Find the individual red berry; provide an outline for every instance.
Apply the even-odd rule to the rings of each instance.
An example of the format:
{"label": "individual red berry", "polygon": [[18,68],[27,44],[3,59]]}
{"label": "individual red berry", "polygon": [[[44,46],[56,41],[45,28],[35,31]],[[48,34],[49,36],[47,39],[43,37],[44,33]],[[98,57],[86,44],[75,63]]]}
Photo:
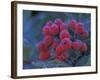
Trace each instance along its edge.
{"label": "individual red berry", "polygon": [[60,18],[57,18],[55,21],[55,25],[56,23],[59,28],[63,22],[62,21]]}
{"label": "individual red berry", "polygon": [[44,41],[48,46],[52,44],[53,40],[53,37],[49,35],[47,35],[44,37]]}
{"label": "individual red berry", "polygon": [[68,38],[64,38],[61,42],[65,49],[67,50],[71,48],[72,46],[72,41]]}
{"label": "individual red berry", "polygon": [[50,35],[49,28],[50,30],[50,27],[46,25],[47,26],[44,26],[42,30],[45,35]]}
{"label": "individual red berry", "polygon": [[81,37],[86,38],[89,36],[89,32],[85,31],[79,35],[81,35]]}
{"label": "individual red berry", "polygon": [[67,30],[64,30],[60,32],[60,38],[61,40],[65,38],[70,38],[70,34],[69,33]]}
{"label": "individual red berry", "polygon": [[56,48],[59,44],[59,41],[55,40],[53,40],[53,42],[51,46],[52,48]]}
{"label": "individual red berry", "polygon": [[77,20],[72,19],[69,23],[69,28],[74,31],[75,31],[77,22],[75,21]]}
{"label": "individual red berry", "polygon": [[61,55],[64,50],[64,46],[61,44],[57,46],[56,49],[56,54],[57,56]]}
{"label": "individual red berry", "polygon": [[67,25],[68,24],[62,23],[60,27],[60,31],[62,31],[67,29]]}
{"label": "individual red berry", "polygon": [[47,51],[48,49],[47,44],[43,41],[39,43],[38,46],[39,50],[42,51]]}
{"label": "individual red berry", "polygon": [[68,54],[62,53],[64,54],[62,54],[58,56],[56,56],[56,59],[62,61],[64,61],[68,59]]}
{"label": "individual red berry", "polygon": [[77,40],[72,43],[72,47],[73,49],[78,51],[79,50],[80,50],[82,43],[80,40]]}
{"label": "individual red berry", "polygon": [[80,34],[84,32],[84,25],[81,23],[77,23],[76,28],[76,33]]}
{"label": "individual red berry", "polygon": [[57,35],[59,32],[59,27],[55,24],[51,24],[53,25],[49,28],[51,29],[49,30],[51,35]]}
{"label": "individual red berry", "polygon": [[41,51],[39,55],[39,59],[44,61],[48,59],[49,57],[49,51]]}
{"label": "individual red berry", "polygon": [[85,44],[87,43],[82,43],[80,50],[82,52],[86,52],[88,49],[87,45]]}

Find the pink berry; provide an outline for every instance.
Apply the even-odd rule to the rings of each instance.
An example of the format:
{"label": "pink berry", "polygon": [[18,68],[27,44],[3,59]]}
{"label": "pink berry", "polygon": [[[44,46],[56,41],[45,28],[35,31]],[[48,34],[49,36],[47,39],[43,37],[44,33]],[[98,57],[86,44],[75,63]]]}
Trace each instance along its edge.
{"label": "pink berry", "polygon": [[62,21],[60,18],[57,18],[55,21],[55,25],[56,23],[59,28],[63,22]]}
{"label": "pink berry", "polygon": [[60,31],[62,31],[67,29],[67,25],[68,24],[62,23],[60,27]]}
{"label": "pink berry", "polygon": [[86,52],[88,49],[87,45],[85,44],[87,43],[82,43],[80,50],[82,52]]}
{"label": "pink berry", "polygon": [[59,41],[55,40],[53,40],[53,42],[51,46],[52,48],[56,48],[59,44]]}
{"label": "pink berry", "polygon": [[84,32],[84,25],[81,23],[77,23],[76,28],[76,33],[80,34]]}
{"label": "pink berry", "polygon": [[61,44],[57,46],[56,49],[56,54],[57,56],[61,55],[64,50],[64,46]]}
{"label": "pink berry", "polygon": [[49,28],[50,30],[49,26],[44,26],[42,30],[45,35],[50,35]]}
{"label": "pink berry", "polygon": [[60,38],[61,40],[65,38],[70,38],[70,34],[69,33],[67,30],[64,30],[60,32]]}
{"label": "pink berry", "polygon": [[61,42],[65,49],[67,50],[71,48],[72,46],[72,41],[68,38],[64,38]]}
{"label": "pink berry", "polygon": [[57,35],[59,32],[59,28],[56,24],[52,24],[52,26],[50,28],[50,34],[53,35]]}
{"label": "pink berry", "polygon": [[48,46],[52,44],[53,40],[53,37],[49,35],[48,35],[44,37],[44,41]]}
{"label": "pink berry", "polygon": [[49,51],[41,51],[39,55],[39,59],[44,61],[48,59],[49,57]]}
{"label": "pink berry", "polygon": [[62,61],[64,61],[68,59],[68,53],[64,54],[66,53],[62,53],[61,55],[56,56],[56,59]]}
{"label": "pink berry", "polygon": [[56,57],[57,60],[64,61],[66,60],[66,58],[63,54],[61,55]]}
{"label": "pink berry", "polygon": [[87,31],[85,31],[79,35],[81,35],[81,37],[86,38],[90,35],[89,34]]}
{"label": "pink berry", "polygon": [[41,41],[38,45],[39,50],[42,51],[47,51],[48,49],[47,44],[46,43],[42,41],[42,43]]}
{"label": "pink berry", "polygon": [[78,51],[79,50],[80,50],[82,43],[80,40],[77,40],[72,43],[72,47],[73,49]]}
{"label": "pink berry", "polygon": [[69,23],[69,28],[74,31],[75,31],[77,22],[75,21],[77,20],[72,19]]}

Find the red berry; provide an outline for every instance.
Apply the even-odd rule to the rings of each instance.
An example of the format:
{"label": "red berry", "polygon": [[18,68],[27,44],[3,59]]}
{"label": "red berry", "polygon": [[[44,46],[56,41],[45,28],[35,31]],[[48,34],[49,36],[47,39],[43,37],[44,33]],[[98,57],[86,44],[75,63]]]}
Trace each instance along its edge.
{"label": "red berry", "polygon": [[56,23],[59,28],[63,22],[62,21],[60,18],[57,18],[55,21],[55,25]]}
{"label": "red berry", "polygon": [[56,54],[57,56],[61,55],[64,50],[64,46],[61,44],[57,46],[56,50]]}
{"label": "red berry", "polygon": [[77,40],[72,43],[72,48],[75,50],[80,50],[82,43],[80,40]]}
{"label": "red berry", "polygon": [[48,35],[47,34],[44,38],[44,41],[48,46],[52,44],[53,40],[53,37]]}
{"label": "red berry", "polygon": [[65,61],[67,58],[65,54],[61,54],[60,56],[56,56],[56,59],[61,61]]}
{"label": "red berry", "polygon": [[57,35],[59,32],[59,28],[56,24],[52,24],[52,26],[50,28],[50,34],[53,35]]}
{"label": "red berry", "polygon": [[87,45],[85,44],[87,43],[82,43],[80,50],[82,52],[86,52],[88,49]]}
{"label": "red berry", "polygon": [[68,38],[64,38],[61,42],[65,49],[67,50],[71,48],[72,46],[72,41]]}
{"label": "red berry", "polygon": [[43,27],[42,31],[43,31],[45,35],[50,35],[49,28],[50,30],[49,25],[48,27],[47,25]]}
{"label": "red berry", "polygon": [[49,57],[49,52],[47,51],[41,51],[39,55],[39,59],[42,60],[47,60]]}
{"label": "red berry", "polygon": [[75,30],[76,28],[76,24],[77,24],[76,20],[72,19],[69,23],[69,27],[71,30]]}
{"label": "red berry", "polygon": [[69,33],[67,30],[64,30],[60,32],[60,38],[61,40],[65,38],[70,38],[70,34]]}
{"label": "red berry", "polygon": [[85,31],[79,35],[81,35],[81,37],[86,38],[90,35],[89,34],[87,31]]}
{"label": "red berry", "polygon": [[76,33],[80,34],[84,32],[84,25],[81,23],[77,23],[76,28]]}
{"label": "red berry", "polygon": [[63,23],[62,23],[60,27],[60,31],[66,30],[67,26],[67,24]]}
{"label": "red berry", "polygon": [[51,46],[52,48],[56,48],[59,44],[59,41],[55,40],[53,40],[53,42]]}
{"label": "red berry", "polygon": [[38,45],[39,50],[42,51],[47,51],[48,49],[47,44],[46,43],[42,41],[42,43],[41,41]]}

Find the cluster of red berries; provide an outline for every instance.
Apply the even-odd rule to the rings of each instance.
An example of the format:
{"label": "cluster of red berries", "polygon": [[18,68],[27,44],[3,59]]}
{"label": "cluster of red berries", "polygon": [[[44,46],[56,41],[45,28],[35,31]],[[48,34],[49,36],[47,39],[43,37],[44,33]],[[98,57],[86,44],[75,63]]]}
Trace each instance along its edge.
{"label": "cluster of red berries", "polygon": [[43,40],[38,44],[39,51],[40,51],[39,55],[39,59],[41,60],[45,60],[49,59],[50,55],[50,48],[53,48],[55,51],[55,58],[59,60],[64,61],[68,59],[68,50],[70,49],[74,49],[74,50],[82,52],[82,53],[87,51],[88,48],[86,43],[81,41],[82,40],[75,39],[77,40],[72,41],[71,39],[71,35],[68,30],[69,29],[73,30],[75,32],[76,36],[77,34],[85,38],[89,36],[89,34],[86,30],[85,32],[84,25],[81,23],[75,21],[77,20],[72,20],[67,24],[63,22],[62,21],[62,20],[58,18],[58,19],[55,20],[54,23],[50,21],[48,21],[42,29],[44,36]]}
{"label": "cluster of red berries", "polygon": [[74,34],[79,34],[81,37],[86,38],[89,36],[88,30],[87,32],[84,28],[84,27],[83,23],[77,22],[76,23],[76,19],[75,21],[74,19],[70,21],[69,24],[70,29],[74,31],[76,33]]}

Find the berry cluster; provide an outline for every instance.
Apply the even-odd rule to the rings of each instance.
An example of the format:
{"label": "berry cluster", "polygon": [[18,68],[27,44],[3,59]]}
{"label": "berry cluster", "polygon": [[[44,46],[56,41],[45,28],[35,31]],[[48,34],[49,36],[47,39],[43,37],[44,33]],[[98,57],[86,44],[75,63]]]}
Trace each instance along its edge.
{"label": "berry cluster", "polygon": [[83,38],[87,38],[89,35],[89,34],[86,30],[85,32],[84,25],[82,23],[75,21],[77,20],[72,19],[68,24],[65,23],[60,19],[59,18],[55,20],[54,23],[52,21],[48,21],[42,29],[44,36],[43,40],[38,44],[39,51],[40,51],[39,55],[39,59],[42,60],[47,60],[51,57],[50,54],[50,50],[51,48],[54,49],[55,59],[57,59],[61,61],[64,61],[68,59],[68,50],[72,49],[76,51],[80,51],[80,53],[83,53],[87,51],[88,47],[86,43],[76,38],[77,39],[72,40],[72,36],[73,37],[69,31],[70,30],[72,30],[76,36],[79,35]]}

